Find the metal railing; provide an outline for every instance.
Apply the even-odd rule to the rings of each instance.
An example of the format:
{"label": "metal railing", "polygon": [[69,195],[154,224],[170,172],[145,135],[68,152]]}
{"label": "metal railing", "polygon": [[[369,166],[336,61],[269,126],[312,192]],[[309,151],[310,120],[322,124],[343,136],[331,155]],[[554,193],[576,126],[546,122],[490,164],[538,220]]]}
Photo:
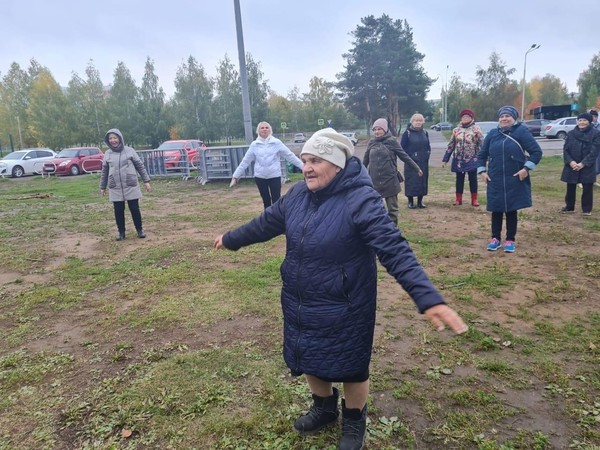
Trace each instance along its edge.
{"label": "metal railing", "polygon": [[[249,146],[233,146],[229,147],[210,147],[200,150],[199,159],[199,172],[197,178],[198,183],[203,185],[212,180],[222,180],[231,179],[235,171],[241,162]],[[283,158],[281,161],[282,183],[289,181],[286,162]],[[252,163],[240,178],[254,178],[254,166]]]}

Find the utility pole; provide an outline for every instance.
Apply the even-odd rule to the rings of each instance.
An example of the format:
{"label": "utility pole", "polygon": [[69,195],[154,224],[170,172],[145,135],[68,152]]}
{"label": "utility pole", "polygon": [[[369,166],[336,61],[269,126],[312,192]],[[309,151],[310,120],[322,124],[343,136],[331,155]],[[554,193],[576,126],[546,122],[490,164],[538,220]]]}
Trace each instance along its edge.
{"label": "utility pole", "polygon": [[239,0],[234,0],[234,5],[236,25],[239,62],[243,108],[243,115],[245,135],[246,143],[249,144],[254,140],[253,136],[251,115],[249,98],[249,94],[247,70],[245,58],[245,54],[241,16]]}
{"label": "utility pole", "polygon": [[20,120],[19,116],[16,116],[16,121],[17,119],[19,137],[20,147],[18,148],[22,149],[23,147],[22,133],[21,132]]}

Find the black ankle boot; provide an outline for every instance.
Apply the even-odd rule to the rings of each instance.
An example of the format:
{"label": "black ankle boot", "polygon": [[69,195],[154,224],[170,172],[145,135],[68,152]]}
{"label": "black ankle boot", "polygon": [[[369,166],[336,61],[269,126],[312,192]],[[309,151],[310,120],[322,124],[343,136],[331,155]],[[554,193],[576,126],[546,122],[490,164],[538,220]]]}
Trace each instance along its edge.
{"label": "black ankle boot", "polygon": [[125,237],[125,232],[119,232],[118,236],[117,236],[116,240],[119,241],[125,240],[126,236]]}
{"label": "black ankle boot", "polygon": [[296,420],[294,424],[294,430],[301,434],[311,434],[336,421],[339,415],[338,403],[339,393],[338,389],[333,388],[333,395],[328,397],[321,397],[313,394],[313,405],[307,413]]}
{"label": "black ankle boot", "polygon": [[415,209],[414,200],[412,197],[409,197],[408,200],[408,208],[411,209]]}
{"label": "black ankle boot", "polygon": [[419,199],[418,202],[417,207],[423,209],[427,208],[428,207],[424,204],[422,199]]}
{"label": "black ankle boot", "polygon": [[146,236],[143,230],[144,229],[139,229],[138,231],[137,229],[137,234],[138,238],[145,238]]}
{"label": "black ankle boot", "polygon": [[363,449],[365,443],[366,435],[367,406],[366,403],[362,410],[358,409],[347,409],[345,405],[345,400],[342,398],[342,415],[343,419],[342,430],[342,436],[340,440],[338,450],[359,450]]}

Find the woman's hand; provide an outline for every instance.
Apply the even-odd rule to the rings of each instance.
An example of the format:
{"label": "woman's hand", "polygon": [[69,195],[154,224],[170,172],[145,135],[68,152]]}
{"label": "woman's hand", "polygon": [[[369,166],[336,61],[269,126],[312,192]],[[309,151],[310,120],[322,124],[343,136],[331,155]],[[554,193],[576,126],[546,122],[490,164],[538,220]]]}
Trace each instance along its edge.
{"label": "woman's hand", "polygon": [[151,190],[151,186],[149,182],[145,182],[147,183],[144,183],[145,190],[148,192],[152,191]]}
{"label": "woman's hand", "polygon": [[225,247],[222,241],[223,235],[220,235],[216,237],[214,241],[214,248],[217,249],[221,249],[225,248]]}
{"label": "woman's hand", "polygon": [[105,196],[107,191],[106,189],[100,189],[100,194],[103,196]]}
{"label": "woman's hand", "polygon": [[491,180],[487,172],[482,172],[480,175],[483,181],[486,183],[490,182]]}
{"label": "woman's hand", "polygon": [[425,315],[438,331],[443,331],[446,325],[449,326],[452,331],[457,334],[464,334],[468,329],[468,327],[456,312],[445,304],[439,304],[430,308],[425,311]]}
{"label": "woman's hand", "polygon": [[419,168],[418,175],[420,177],[424,176],[423,175],[423,171],[420,169]]}
{"label": "woman's hand", "polygon": [[524,169],[521,169],[516,173],[512,176],[518,176],[519,180],[522,181],[525,179],[529,176],[529,172],[526,168],[522,168]]}
{"label": "woman's hand", "polygon": [[229,186],[230,188],[235,186],[238,182],[238,178],[232,178],[231,182]]}

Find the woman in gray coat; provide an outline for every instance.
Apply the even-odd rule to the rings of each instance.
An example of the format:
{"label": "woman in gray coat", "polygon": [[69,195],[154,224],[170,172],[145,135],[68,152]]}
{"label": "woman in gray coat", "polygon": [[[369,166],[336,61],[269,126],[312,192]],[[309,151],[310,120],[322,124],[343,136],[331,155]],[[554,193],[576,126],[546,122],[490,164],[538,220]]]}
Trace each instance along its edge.
{"label": "woman in gray coat", "polygon": [[100,184],[100,193],[106,196],[107,186],[109,191],[109,199],[113,202],[115,218],[118,230],[118,241],[125,240],[125,202],[126,200],[139,238],[147,237],[143,231],[141,214],[139,206],[139,200],[142,194],[138,181],[138,173],[142,179],[147,192],[151,190],[150,179],[140,158],[133,148],[124,145],[123,135],[118,129],[112,128],[106,134],[104,140],[109,148],[105,153],[102,168]]}

